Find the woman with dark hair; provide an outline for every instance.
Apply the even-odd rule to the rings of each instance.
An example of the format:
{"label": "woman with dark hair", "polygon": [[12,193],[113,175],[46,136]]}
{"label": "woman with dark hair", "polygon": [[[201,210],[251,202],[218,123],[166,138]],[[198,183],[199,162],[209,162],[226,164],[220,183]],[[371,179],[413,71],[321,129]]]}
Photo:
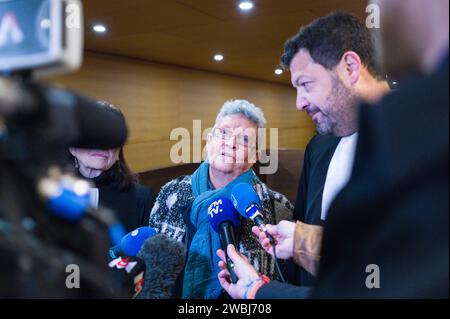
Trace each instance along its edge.
{"label": "woman with dark hair", "polygon": [[[126,163],[123,151],[123,146],[118,148],[106,150],[90,149],[70,148],[69,151],[73,158],[76,168],[81,176],[93,182],[96,188],[91,189],[91,204],[95,207],[99,205],[105,206],[115,211],[117,217],[125,227],[127,231],[143,226],[149,225],[149,215],[155,200],[156,195],[152,189],[138,183],[138,175],[133,173]],[[109,108],[113,112],[118,112],[123,116],[120,110],[108,102],[99,102],[99,104]]]}

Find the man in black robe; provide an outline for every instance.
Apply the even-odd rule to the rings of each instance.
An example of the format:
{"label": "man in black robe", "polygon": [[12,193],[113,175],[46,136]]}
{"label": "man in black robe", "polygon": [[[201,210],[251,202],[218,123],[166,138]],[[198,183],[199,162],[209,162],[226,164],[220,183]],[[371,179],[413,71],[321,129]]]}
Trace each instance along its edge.
{"label": "man in black robe", "polygon": [[[299,184],[294,215],[294,220],[310,225],[323,226],[327,217],[327,211],[332,200],[349,179],[357,140],[358,105],[360,101],[375,102],[390,89],[384,76],[375,63],[375,51],[372,37],[367,28],[355,17],[347,13],[337,12],[314,21],[300,30],[298,34],[286,42],[282,62],[285,67],[291,71],[292,84],[297,89],[297,99],[296,106],[299,111],[305,111],[313,120],[316,125],[318,134],[309,143],[305,152],[304,163]],[[314,284],[314,276],[308,268],[302,265],[302,267],[295,267],[293,284],[310,286]]]}
{"label": "man in black robe", "polygon": [[[351,180],[332,203],[323,238],[322,259],[316,288],[312,296],[318,298],[387,298],[448,298],[448,217],[449,213],[448,198],[448,116],[448,71],[449,3],[445,0],[434,1],[431,7],[426,1],[378,0],[381,9],[384,52],[384,64],[391,73],[399,77],[419,71],[424,75],[417,77],[406,77],[400,90],[389,95],[376,107],[363,106],[361,110],[359,137]],[[253,286],[259,288],[250,295],[259,298],[306,297],[304,289],[275,282],[264,284],[259,280],[248,283],[255,275],[249,265],[229,247],[228,255],[233,261],[241,283],[246,282],[251,291]],[[234,296],[239,296],[239,285],[223,285]]]}

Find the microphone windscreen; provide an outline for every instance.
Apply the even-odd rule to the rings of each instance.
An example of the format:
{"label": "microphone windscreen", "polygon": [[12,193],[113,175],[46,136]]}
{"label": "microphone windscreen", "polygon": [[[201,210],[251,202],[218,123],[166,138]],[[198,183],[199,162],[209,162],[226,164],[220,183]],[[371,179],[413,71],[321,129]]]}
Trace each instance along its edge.
{"label": "microphone windscreen", "polygon": [[183,244],[171,238],[164,234],[158,234],[145,241],[138,255],[144,261],[146,266],[144,285],[141,294],[137,297],[140,299],[167,299],[172,297],[172,290],[176,283],[178,277],[183,270],[186,256],[186,250]]}
{"label": "microphone windscreen", "polygon": [[250,217],[246,213],[247,208],[253,204],[255,204],[259,207],[261,207],[261,201],[257,194],[251,185],[247,183],[239,183],[232,188],[231,195],[232,202],[237,211],[244,217],[246,218]]}
{"label": "microphone windscreen", "polygon": [[157,234],[156,230],[148,226],[144,226],[136,229],[125,235],[122,239],[120,244],[122,251],[125,256],[136,256],[141,248],[143,244],[148,238],[153,236]]}
{"label": "microphone windscreen", "polygon": [[225,197],[220,197],[210,204],[208,208],[208,212],[210,224],[212,228],[213,228],[215,232],[219,233],[219,227],[221,223],[227,221],[232,223],[235,228],[239,228],[240,221],[231,200]]}

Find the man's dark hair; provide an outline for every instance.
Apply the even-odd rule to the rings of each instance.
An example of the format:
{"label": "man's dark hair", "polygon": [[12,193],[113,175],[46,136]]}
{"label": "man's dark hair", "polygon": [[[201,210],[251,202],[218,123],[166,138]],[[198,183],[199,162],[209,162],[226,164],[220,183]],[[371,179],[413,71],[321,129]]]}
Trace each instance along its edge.
{"label": "man's dark hair", "polygon": [[318,18],[306,26],[300,28],[299,32],[285,43],[284,48],[284,52],[281,58],[281,63],[285,69],[289,69],[291,63],[295,55],[302,49],[306,49],[309,53],[314,61],[329,70],[335,67],[340,61],[344,53],[348,51],[353,51],[358,54],[364,66],[366,66],[371,75],[379,79],[383,79],[384,75],[380,72],[375,60],[375,51],[372,37],[369,31],[361,21],[356,17],[347,13],[337,11],[323,17]]}

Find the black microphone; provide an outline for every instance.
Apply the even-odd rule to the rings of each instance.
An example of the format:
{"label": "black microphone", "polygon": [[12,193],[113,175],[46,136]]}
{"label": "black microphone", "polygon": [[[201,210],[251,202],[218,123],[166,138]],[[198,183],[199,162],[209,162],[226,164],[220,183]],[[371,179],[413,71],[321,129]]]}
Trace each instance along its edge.
{"label": "black microphone", "polygon": [[125,297],[132,296],[133,299],[137,297],[142,291],[144,283],[145,273],[145,262],[141,258],[134,256],[120,256],[110,261],[108,265],[111,276],[114,280],[112,285],[109,287],[113,295],[119,297]]}
{"label": "black microphone", "polygon": [[143,260],[146,266],[144,284],[141,293],[136,297],[139,299],[168,299],[172,297],[172,290],[176,283],[178,276],[183,272],[186,256],[186,249],[183,244],[171,238],[164,234],[157,234],[147,239],[144,243],[137,256]]}
{"label": "black microphone", "polygon": [[260,199],[254,190],[249,184],[245,183],[239,183],[233,187],[231,193],[231,197],[234,206],[239,213],[245,218],[250,218],[266,235],[270,241],[272,245],[276,242],[273,237],[267,230],[265,221],[260,211],[261,203]]}
{"label": "black microphone", "polygon": [[240,222],[233,205],[229,199],[225,197],[220,197],[210,204],[208,211],[209,219],[211,226],[219,235],[222,249],[225,253],[227,268],[231,276],[231,281],[235,284],[238,280],[234,270],[234,262],[228,257],[227,250],[228,245],[231,244],[236,248],[236,241],[234,231],[235,228],[239,229]]}

